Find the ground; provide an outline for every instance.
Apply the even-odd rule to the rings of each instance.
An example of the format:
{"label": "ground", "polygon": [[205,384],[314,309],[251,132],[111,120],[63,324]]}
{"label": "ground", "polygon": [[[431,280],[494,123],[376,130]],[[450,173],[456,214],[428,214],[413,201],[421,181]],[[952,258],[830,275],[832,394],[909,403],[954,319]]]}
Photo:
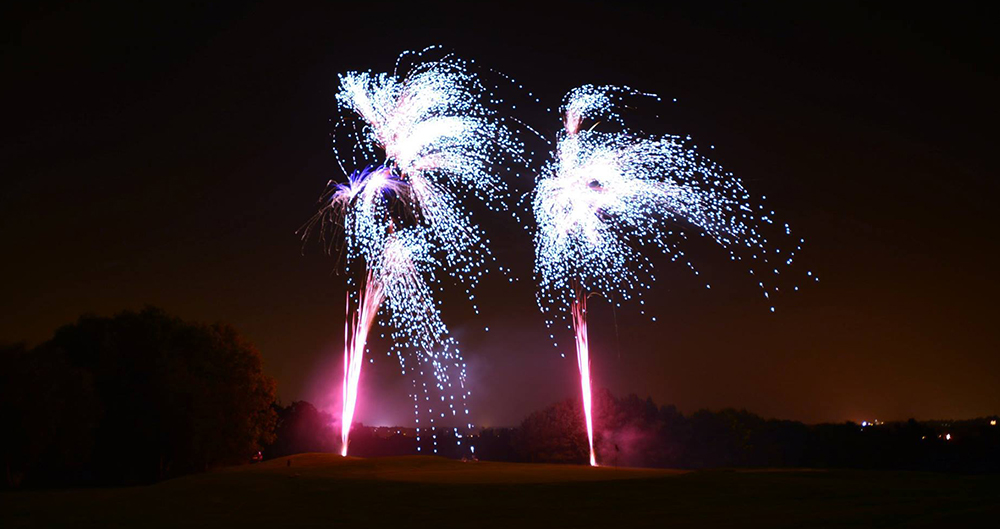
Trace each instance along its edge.
{"label": "ground", "polygon": [[575,528],[580,527],[786,527],[925,526],[950,527],[995,526],[1000,523],[1000,476],[972,476],[906,472],[781,470],[688,472],[664,470],[593,468],[578,466],[492,463],[464,463],[435,457],[345,458],[331,454],[306,454],[181,478],[146,487],[0,492],[0,527],[58,526],[143,527],[203,526],[208,527],[515,527]]}

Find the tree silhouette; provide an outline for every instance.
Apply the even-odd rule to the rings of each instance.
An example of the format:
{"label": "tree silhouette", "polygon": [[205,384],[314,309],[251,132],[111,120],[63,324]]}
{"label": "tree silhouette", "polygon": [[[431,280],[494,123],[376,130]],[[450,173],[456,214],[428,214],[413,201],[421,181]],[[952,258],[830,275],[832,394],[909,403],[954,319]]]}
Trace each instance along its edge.
{"label": "tree silhouette", "polygon": [[338,434],[334,427],[334,420],[330,414],[321,412],[308,402],[304,401],[295,401],[285,408],[277,407],[278,418],[275,441],[265,451],[267,457],[271,458],[300,453],[311,452],[333,452],[337,449]]}
{"label": "tree silhouette", "polygon": [[581,402],[576,399],[569,399],[530,414],[520,425],[521,443],[521,450],[526,460],[531,462],[584,463],[589,459],[589,446],[584,428],[584,420]]}
{"label": "tree silhouette", "polygon": [[[72,464],[83,468],[90,480],[105,483],[142,483],[225,464],[242,463],[272,439],[276,416],[270,405],[274,399],[274,381],[262,373],[260,354],[228,324],[188,323],[153,307],[138,312],[126,311],[111,318],[87,316],[56,331],[54,338],[30,351],[11,352],[8,356],[18,358],[8,376],[14,381],[12,389],[4,392],[4,411],[17,419],[19,427],[5,449],[13,473],[23,472],[27,480],[48,481],[38,465],[65,473]],[[54,443],[38,443],[38,438],[53,437],[60,440]],[[75,445],[79,452],[69,453],[60,443]],[[57,424],[61,433],[51,432]]]}

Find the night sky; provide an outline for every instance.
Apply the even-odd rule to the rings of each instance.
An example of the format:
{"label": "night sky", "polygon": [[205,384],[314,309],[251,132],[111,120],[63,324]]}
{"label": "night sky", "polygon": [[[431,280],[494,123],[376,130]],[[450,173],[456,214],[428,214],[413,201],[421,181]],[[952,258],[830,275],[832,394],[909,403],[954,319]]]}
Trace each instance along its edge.
{"label": "night sky", "polygon": [[[0,342],[39,343],[83,313],[106,315],[154,304],[186,319],[231,322],[258,347],[283,402],[302,399],[332,409],[340,388],[345,277],[316,240],[304,245],[295,231],[311,217],[328,180],[344,178],[329,147],[338,73],[354,69],[390,70],[399,52],[438,43],[514,77],[555,109],[565,92],[584,83],[624,84],[677,99],[646,132],[690,134],[718,160],[806,240],[800,264],[822,280],[780,300],[773,315],[751,276],[721,248],[694,242],[691,250],[703,279],[681,266],[662,266],[652,305],[655,324],[631,306],[613,314],[606,301],[592,300],[590,322],[595,385],[620,395],[635,393],[687,411],[734,406],[772,417],[811,421],[971,418],[1000,411],[1000,326],[997,229],[998,49],[993,13],[977,7],[915,12],[911,5],[859,7],[848,4],[646,8],[578,2],[563,7],[446,5],[430,8],[360,2],[350,9],[325,5],[177,6],[160,9],[94,6],[36,7],[3,16],[17,27],[5,33],[3,179],[0,197]],[[479,317],[463,304],[447,302],[444,318],[461,342],[469,365],[474,423],[512,426],[532,411],[578,392],[575,354],[552,346],[535,302],[530,235],[504,215],[474,207],[501,260],[521,278],[511,289],[499,275],[484,282]],[[412,422],[409,382],[379,344],[373,344],[375,364],[366,364],[357,419],[371,425]],[[537,107],[521,116],[552,138],[561,123]],[[512,183],[521,193],[531,189],[528,179]]]}

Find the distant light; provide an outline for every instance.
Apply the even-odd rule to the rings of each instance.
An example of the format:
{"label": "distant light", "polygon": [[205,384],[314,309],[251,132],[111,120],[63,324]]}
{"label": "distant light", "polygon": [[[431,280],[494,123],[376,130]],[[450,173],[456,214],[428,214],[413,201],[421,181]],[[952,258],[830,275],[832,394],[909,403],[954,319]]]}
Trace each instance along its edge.
{"label": "distant light", "polygon": [[867,421],[863,421],[861,424],[862,428],[863,427],[869,426],[868,425]]}
{"label": "distant light", "polygon": [[990,421],[990,425],[992,426],[996,426],[997,423],[996,419],[994,419]]}
{"label": "distant light", "polygon": [[949,441],[951,440],[951,435],[950,433],[945,435],[945,439]]}

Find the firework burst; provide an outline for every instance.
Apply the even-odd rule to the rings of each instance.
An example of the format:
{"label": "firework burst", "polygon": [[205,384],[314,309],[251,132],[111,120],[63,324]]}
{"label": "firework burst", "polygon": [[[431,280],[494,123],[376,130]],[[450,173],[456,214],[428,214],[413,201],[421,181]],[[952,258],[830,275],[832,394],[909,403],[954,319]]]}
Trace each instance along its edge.
{"label": "firework burst", "polygon": [[[655,279],[653,264],[644,250],[652,248],[698,273],[680,246],[687,237],[683,226],[708,236],[729,250],[731,260],[751,262],[750,274],[778,276],[782,267],[790,266],[802,241],[795,241],[795,250],[787,251],[772,247],[764,235],[765,227],[774,225],[773,212],[766,211],[744,188],[740,180],[696,152],[687,139],[676,136],[647,136],[629,130],[617,110],[625,97],[657,97],[624,87],[587,85],[569,92],[562,105],[563,128],[557,139],[553,158],[546,166],[536,186],[532,206],[537,225],[535,237],[536,273],[540,285],[538,301],[549,326],[570,316],[575,335],[592,465],[594,460],[590,391],[590,362],[586,320],[586,296],[596,292],[612,299],[627,300],[641,297]],[[768,300],[779,290],[775,283],[761,278],[758,282]],[[603,132],[594,129],[607,121],[624,129],[617,132]],[[586,120],[595,122],[590,128],[582,128]],[[791,235],[785,224],[784,235]]]}
{"label": "firework burst", "polygon": [[[371,284],[377,285],[381,305],[403,373],[411,375],[418,434],[429,431],[435,453],[440,424],[455,416],[468,414],[465,364],[457,344],[442,319],[435,293],[444,289],[443,277],[462,285],[477,314],[475,288],[493,261],[487,240],[462,203],[473,195],[494,209],[504,209],[509,195],[503,179],[517,167],[524,167],[523,145],[517,138],[515,125],[492,109],[501,102],[482,83],[469,63],[449,54],[433,60],[424,57],[441,51],[436,46],[419,52],[402,54],[393,73],[352,72],[341,75],[337,101],[343,116],[336,122],[335,145],[339,165],[368,166],[351,174],[347,183],[333,186],[315,220],[323,229],[329,224],[343,230],[349,287],[359,293],[359,311],[371,306]],[[359,356],[364,349],[365,317],[347,317],[355,322],[350,345]],[[353,417],[357,388],[345,377],[344,418]],[[365,268],[366,284],[356,286],[353,276],[356,267]],[[345,346],[345,373],[355,365]],[[428,413],[428,426],[420,427],[420,414]],[[336,148],[343,140],[350,144],[345,151]],[[417,363],[408,366],[407,357],[412,354]],[[403,62],[411,63],[404,73],[399,73]],[[349,424],[344,427],[345,454]]]}

